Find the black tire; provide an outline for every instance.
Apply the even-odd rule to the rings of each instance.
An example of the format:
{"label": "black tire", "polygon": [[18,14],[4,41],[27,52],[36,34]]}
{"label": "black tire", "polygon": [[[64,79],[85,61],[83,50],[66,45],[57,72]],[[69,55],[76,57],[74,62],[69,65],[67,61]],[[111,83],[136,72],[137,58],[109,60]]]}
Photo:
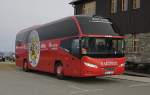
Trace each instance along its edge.
{"label": "black tire", "polygon": [[63,69],[63,65],[61,63],[57,63],[55,67],[56,78],[57,77],[59,79],[64,79],[65,77],[64,76]]}
{"label": "black tire", "polygon": [[89,77],[89,79],[96,79],[98,77],[95,76],[91,76],[93,77]]}
{"label": "black tire", "polygon": [[23,66],[23,71],[28,72],[29,71],[28,66],[28,65],[27,61],[24,61]]}

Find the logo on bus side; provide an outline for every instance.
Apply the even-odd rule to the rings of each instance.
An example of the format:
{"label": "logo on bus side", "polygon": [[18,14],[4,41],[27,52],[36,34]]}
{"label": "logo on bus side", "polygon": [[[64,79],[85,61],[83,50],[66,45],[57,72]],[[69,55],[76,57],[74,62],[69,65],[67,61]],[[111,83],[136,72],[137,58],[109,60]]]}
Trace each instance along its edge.
{"label": "logo on bus side", "polygon": [[32,67],[36,67],[37,66],[39,62],[40,52],[40,44],[39,35],[37,31],[32,31],[29,37],[29,61]]}

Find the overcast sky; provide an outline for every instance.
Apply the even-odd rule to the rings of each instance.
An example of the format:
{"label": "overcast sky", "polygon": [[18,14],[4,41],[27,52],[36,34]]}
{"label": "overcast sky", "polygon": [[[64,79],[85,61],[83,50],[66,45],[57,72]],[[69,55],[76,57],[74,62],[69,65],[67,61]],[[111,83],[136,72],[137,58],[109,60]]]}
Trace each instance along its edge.
{"label": "overcast sky", "polygon": [[45,23],[61,18],[68,16],[73,15],[73,10],[72,6],[68,4],[68,3],[73,0],[0,0],[0,51],[14,51],[15,43],[15,39],[16,33],[23,29],[31,26],[38,25]]}

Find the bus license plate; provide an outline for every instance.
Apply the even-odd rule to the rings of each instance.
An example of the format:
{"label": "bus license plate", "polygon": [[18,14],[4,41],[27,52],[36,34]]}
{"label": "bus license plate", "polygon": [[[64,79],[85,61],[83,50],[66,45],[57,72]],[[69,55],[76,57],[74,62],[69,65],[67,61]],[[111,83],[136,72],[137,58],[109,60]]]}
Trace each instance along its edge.
{"label": "bus license plate", "polygon": [[114,71],[105,71],[105,75],[110,75],[114,74]]}

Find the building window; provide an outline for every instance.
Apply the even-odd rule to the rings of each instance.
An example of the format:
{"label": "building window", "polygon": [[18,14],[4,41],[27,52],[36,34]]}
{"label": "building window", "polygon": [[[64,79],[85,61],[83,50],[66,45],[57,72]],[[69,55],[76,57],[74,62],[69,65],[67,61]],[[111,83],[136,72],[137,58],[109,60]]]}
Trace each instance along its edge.
{"label": "building window", "polygon": [[111,0],[111,13],[113,14],[117,12],[117,0]]}
{"label": "building window", "polygon": [[142,0],[133,0],[133,9],[139,9],[140,7],[140,1]]}
{"label": "building window", "polygon": [[92,1],[92,2],[85,3],[83,6],[83,14],[88,15],[95,15],[96,13],[96,1]]}
{"label": "building window", "polygon": [[129,54],[139,54],[141,51],[139,45],[138,47],[139,41],[139,37],[138,39],[136,34],[132,34],[131,37],[130,35],[128,39],[126,39],[127,44],[126,45],[126,53]]}
{"label": "building window", "polygon": [[128,0],[122,0],[122,11],[127,11],[128,9]]}

